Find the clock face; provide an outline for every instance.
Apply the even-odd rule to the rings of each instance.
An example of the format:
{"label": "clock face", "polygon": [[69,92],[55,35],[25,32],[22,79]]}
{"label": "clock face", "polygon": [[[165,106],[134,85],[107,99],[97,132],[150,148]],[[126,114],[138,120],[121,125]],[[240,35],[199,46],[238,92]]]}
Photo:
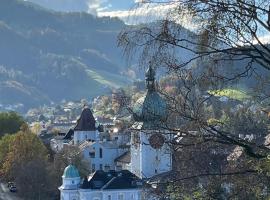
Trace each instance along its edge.
{"label": "clock face", "polygon": [[160,149],[163,145],[165,143],[165,139],[163,135],[159,133],[154,133],[156,134],[151,135],[149,139],[149,142],[152,148],[156,149]]}

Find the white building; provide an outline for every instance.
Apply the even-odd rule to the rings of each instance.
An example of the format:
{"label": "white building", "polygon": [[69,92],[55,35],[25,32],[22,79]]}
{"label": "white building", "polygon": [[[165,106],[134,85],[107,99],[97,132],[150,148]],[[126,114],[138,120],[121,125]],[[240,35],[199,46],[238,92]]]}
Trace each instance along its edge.
{"label": "white building", "polygon": [[62,179],[62,185],[59,189],[61,193],[61,200],[142,200],[142,180],[130,172],[126,170],[117,171],[111,170],[107,172],[100,170],[96,171],[87,178],[84,179],[80,185],[80,177],[77,169],[73,165],[69,165],[65,170]]}
{"label": "white building", "polygon": [[168,144],[170,140],[171,136],[165,129],[164,123],[166,119],[167,115],[167,105],[165,101],[156,90],[155,81],[155,73],[151,66],[150,66],[146,74],[146,81],[147,91],[146,95],[138,100],[135,105],[133,110],[135,122],[132,127],[133,131],[131,137],[131,172],[135,174],[141,178],[149,178],[158,174],[164,173],[172,170],[172,157],[171,150]]}
{"label": "white building", "polygon": [[118,168],[115,164],[115,158],[125,153],[126,149],[120,148],[116,141],[86,141],[82,143],[79,147],[83,153],[85,159],[89,161],[90,164],[91,162],[91,168],[93,172],[97,170],[112,170]]}
{"label": "white building", "polygon": [[[170,172],[172,169],[172,155],[171,150],[168,144],[172,136],[165,129],[164,125],[167,117],[167,104],[156,90],[155,85],[155,73],[151,66],[150,66],[146,74],[147,94],[137,101],[134,107],[134,116],[135,122],[132,127],[130,147],[130,151],[121,149],[117,141],[100,141],[99,133],[95,125],[95,121],[90,109],[84,110],[74,130],[74,143],[78,145],[84,153],[84,157],[90,160],[93,169],[97,170],[81,183],[78,182],[80,178],[77,169],[71,165],[66,168],[63,177],[63,183],[60,188],[61,194],[61,200],[139,200],[143,199],[143,195],[142,180],[146,181],[153,177]],[[124,170],[109,170],[118,166],[119,164]]]}

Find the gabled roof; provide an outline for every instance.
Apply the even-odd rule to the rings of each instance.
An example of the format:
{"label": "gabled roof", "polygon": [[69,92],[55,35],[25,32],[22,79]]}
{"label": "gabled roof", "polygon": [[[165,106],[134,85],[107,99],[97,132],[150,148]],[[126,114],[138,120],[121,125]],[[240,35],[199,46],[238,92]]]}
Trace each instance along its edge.
{"label": "gabled roof", "polygon": [[75,125],[74,131],[95,131],[96,129],[96,122],[94,117],[90,109],[91,108],[85,107],[82,112],[80,117],[77,122],[76,127]]}
{"label": "gabled roof", "polygon": [[130,151],[128,151],[126,152],[115,159],[114,162],[115,162],[130,163],[131,161],[131,156]]}
{"label": "gabled roof", "polygon": [[80,142],[79,148],[82,150],[88,147],[90,147],[94,145],[101,146],[107,149],[118,149],[119,147],[117,143],[113,141],[89,141],[87,140],[85,141],[81,143]]}
{"label": "gabled roof", "polygon": [[90,176],[88,180],[85,178],[81,187],[81,189],[104,189],[102,190],[111,189],[129,189],[140,188],[142,185],[142,180],[132,173],[130,171],[126,170],[117,171],[111,170],[107,172],[106,172],[102,170],[98,170]]}
{"label": "gabled roof", "polygon": [[71,140],[73,135],[74,135],[74,130],[72,129],[70,129],[65,135],[63,139],[67,140]]}

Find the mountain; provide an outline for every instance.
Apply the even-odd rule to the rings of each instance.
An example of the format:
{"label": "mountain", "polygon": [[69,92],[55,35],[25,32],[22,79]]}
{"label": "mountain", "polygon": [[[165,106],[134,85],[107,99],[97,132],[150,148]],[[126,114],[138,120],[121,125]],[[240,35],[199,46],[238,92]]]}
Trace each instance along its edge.
{"label": "mountain", "polygon": [[64,99],[69,100],[69,99],[76,100],[82,98],[90,98],[107,92],[110,88],[123,86],[129,82],[129,79],[122,74],[125,70],[125,65],[121,50],[117,48],[117,34],[126,26],[123,22],[116,18],[98,18],[86,13],[61,13],[45,9],[34,4],[20,0],[0,0],[0,105],[15,104],[23,104],[25,109],[36,106],[53,102],[58,102]]}

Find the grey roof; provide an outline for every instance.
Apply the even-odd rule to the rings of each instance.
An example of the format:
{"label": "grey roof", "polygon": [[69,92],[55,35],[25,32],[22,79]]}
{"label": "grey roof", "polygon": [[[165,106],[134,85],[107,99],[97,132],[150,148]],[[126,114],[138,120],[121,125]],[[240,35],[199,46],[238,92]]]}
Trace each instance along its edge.
{"label": "grey roof", "polygon": [[98,144],[107,149],[118,149],[119,147],[117,143],[118,142],[112,141],[89,141],[87,140],[83,142],[79,145],[80,150],[81,149],[82,150],[87,147],[89,147],[95,144]]}
{"label": "grey roof", "polygon": [[130,151],[128,151],[126,152],[115,159],[114,162],[115,162],[130,163],[131,161],[131,156]]}
{"label": "grey roof", "polygon": [[98,170],[89,177],[89,179],[85,178],[80,188],[83,189],[104,189],[102,190],[111,189],[131,189],[140,188],[142,185],[142,180],[132,173],[130,171],[126,170],[117,171],[111,170],[107,172],[106,172],[102,170]]}
{"label": "grey roof", "polygon": [[147,180],[147,183],[151,184],[156,183],[165,183],[170,181],[173,180],[177,179],[178,176],[179,178],[179,172],[177,171],[170,171],[162,173],[156,175],[152,177]]}
{"label": "grey roof", "polygon": [[87,108],[84,108],[79,119],[78,120],[76,125],[74,129],[74,131],[92,131],[96,130],[96,122],[94,117],[90,109],[91,108],[85,107]]}

